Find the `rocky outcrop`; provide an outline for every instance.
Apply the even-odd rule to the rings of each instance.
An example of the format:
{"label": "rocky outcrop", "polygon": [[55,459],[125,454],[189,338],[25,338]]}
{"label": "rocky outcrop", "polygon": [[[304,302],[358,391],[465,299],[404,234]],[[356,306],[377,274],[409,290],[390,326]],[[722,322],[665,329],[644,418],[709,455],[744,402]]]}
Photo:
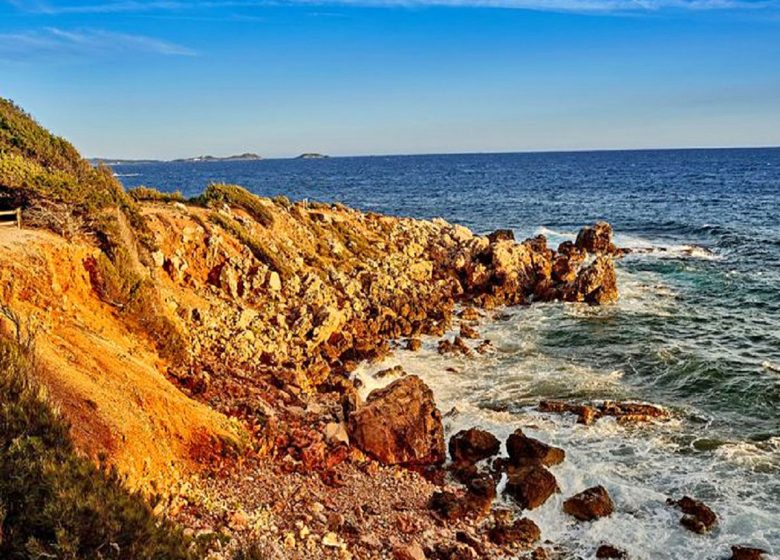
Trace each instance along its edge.
{"label": "rocky outcrop", "polygon": [[614,510],[614,505],[607,491],[604,487],[599,485],[588,489],[571,497],[564,502],[563,507],[564,512],[582,521],[590,521],[611,515]]}
{"label": "rocky outcrop", "polygon": [[349,430],[351,441],[364,452],[385,464],[416,466],[439,464],[445,460],[445,447],[441,415],[434,402],[432,391],[416,376],[410,375],[396,381],[384,388],[374,391],[369,395],[365,404],[349,416]]}
{"label": "rocky outcrop", "polygon": [[669,499],[666,503],[678,507],[684,514],[680,521],[683,526],[692,531],[701,534],[709,532],[717,522],[717,516],[711,508],[702,502],[686,496],[677,501]]}
{"label": "rocky outcrop", "polygon": [[472,464],[497,454],[500,448],[500,442],[496,437],[488,432],[474,428],[459,431],[450,438],[449,443],[449,451],[453,462],[457,464]]}

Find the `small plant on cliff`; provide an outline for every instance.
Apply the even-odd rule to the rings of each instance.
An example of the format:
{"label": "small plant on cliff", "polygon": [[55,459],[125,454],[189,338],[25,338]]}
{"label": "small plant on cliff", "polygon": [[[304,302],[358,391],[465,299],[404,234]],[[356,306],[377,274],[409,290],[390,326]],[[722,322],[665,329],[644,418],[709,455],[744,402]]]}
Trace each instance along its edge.
{"label": "small plant on cliff", "polygon": [[220,204],[226,204],[235,206],[241,208],[251,215],[257,222],[267,227],[272,226],[275,220],[272,208],[267,205],[261,198],[251,193],[245,189],[236,185],[218,184],[212,184],[207,187],[203,194],[192,201],[205,206],[214,206]]}
{"label": "small plant on cliff", "polygon": [[179,190],[171,193],[166,192],[162,192],[154,188],[143,186],[138,186],[128,191],[128,194],[137,202],[142,202],[146,201],[153,202],[178,202],[183,203],[187,201]]}
{"label": "small plant on cliff", "polygon": [[127,492],[115,471],[97,467],[89,460],[78,455],[70,439],[68,425],[53,408],[42,390],[34,381],[38,368],[28,350],[9,337],[1,336],[0,341],[0,559],[55,558],[66,560],[164,560],[189,560],[197,557],[188,540],[172,523],[157,518],[141,495]]}

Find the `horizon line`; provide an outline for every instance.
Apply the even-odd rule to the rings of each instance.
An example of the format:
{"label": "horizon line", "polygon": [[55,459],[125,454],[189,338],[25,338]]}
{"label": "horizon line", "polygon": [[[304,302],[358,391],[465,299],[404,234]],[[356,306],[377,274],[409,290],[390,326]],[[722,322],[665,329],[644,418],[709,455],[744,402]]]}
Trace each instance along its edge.
{"label": "horizon line", "polygon": [[[780,149],[780,144],[768,145],[707,146],[661,147],[623,148],[544,149],[489,151],[440,152],[396,153],[340,154],[333,155],[322,152],[302,152],[295,155],[281,156],[263,156],[259,154],[260,159],[244,160],[238,159],[232,161],[259,161],[299,159],[301,154],[310,153],[318,153],[324,156],[320,159],[390,157],[460,156],[479,155],[560,154],[581,153],[667,151],[695,151]],[[114,161],[138,162],[173,163],[214,163],[207,161],[186,161],[194,157],[207,157],[203,156],[178,157],[171,159],[145,158],[141,157],[135,158],[93,156],[84,158],[89,161],[98,160],[105,162]],[[237,154],[230,154],[226,156],[213,156],[209,153],[208,156],[218,158],[229,158]]]}

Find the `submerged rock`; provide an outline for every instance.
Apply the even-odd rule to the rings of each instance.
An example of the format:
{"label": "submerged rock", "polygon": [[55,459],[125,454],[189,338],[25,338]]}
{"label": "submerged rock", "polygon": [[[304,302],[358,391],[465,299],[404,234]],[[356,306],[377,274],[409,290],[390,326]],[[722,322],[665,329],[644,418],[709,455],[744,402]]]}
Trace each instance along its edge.
{"label": "submerged rock", "polygon": [[368,397],[366,404],[349,415],[349,428],[351,440],[363,451],[385,464],[394,464],[418,466],[444,463],[445,457],[445,447],[441,415],[435,404],[432,392],[419,377],[411,375],[393,382],[385,388],[373,391]]}
{"label": "submerged rock", "polygon": [[607,491],[604,487],[599,485],[588,489],[566,500],[563,505],[563,511],[582,521],[590,521],[611,515],[614,510],[614,505]]}
{"label": "submerged rock", "polygon": [[510,435],[506,442],[507,450],[511,463],[515,465],[520,465],[530,463],[539,463],[546,466],[550,466],[560,464],[565,459],[565,453],[562,449],[548,445],[536,439],[526,436],[521,429],[517,429],[514,433]]}
{"label": "submerged rock", "polygon": [[711,508],[702,502],[686,496],[681,499],[676,501],[671,499],[667,500],[667,504],[677,506],[684,514],[681,520],[681,524],[692,531],[701,534],[708,532],[717,522],[717,516]]}
{"label": "submerged rock", "polygon": [[660,406],[644,403],[629,402],[607,401],[597,406],[585,404],[578,404],[555,400],[544,400],[539,403],[538,409],[542,412],[561,413],[571,413],[578,416],[578,422],[587,425],[605,416],[615,417],[619,423],[626,423],[645,422],[669,417],[669,413]]}
{"label": "submerged rock", "polygon": [[454,463],[472,464],[497,454],[500,448],[500,441],[491,433],[475,428],[459,431],[450,438],[449,445],[449,451]]}

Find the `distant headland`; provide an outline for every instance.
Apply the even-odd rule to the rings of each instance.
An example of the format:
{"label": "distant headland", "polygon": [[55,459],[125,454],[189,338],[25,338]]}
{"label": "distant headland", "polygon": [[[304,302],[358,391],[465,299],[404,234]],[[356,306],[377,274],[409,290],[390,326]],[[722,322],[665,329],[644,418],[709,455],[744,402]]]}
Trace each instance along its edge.
{"label": "distant headland", "polygon": [[327,155],[322,154],[318,153],[304,153],[300,155],[295,159],[326,159],[330,157]]}

